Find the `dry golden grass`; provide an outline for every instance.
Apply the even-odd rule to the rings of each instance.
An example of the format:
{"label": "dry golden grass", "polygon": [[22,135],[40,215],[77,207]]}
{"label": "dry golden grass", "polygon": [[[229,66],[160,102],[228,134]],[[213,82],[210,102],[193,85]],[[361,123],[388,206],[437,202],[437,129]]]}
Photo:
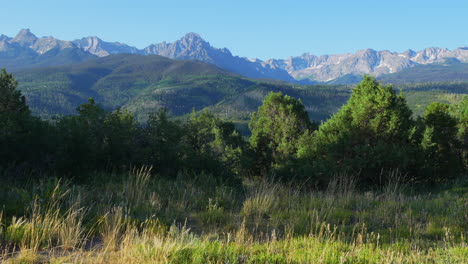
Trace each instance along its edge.
{"label": "dry golden grass", "polygon": [[133,170],[121,181],[108,182],[103,185],[83,186],[71,186],[58,181],[53,185],[43,184],[44,192],[33,199],[23,215],[6,215],[0,211],[0,262],[5,263],[294,263],[465,263],[468,258],[467,230],[468,216],[468,195],[463,186],[437,194],[407,194],[395,175],[394,183],[380,191],[359,192],[355,188],[355,180],[339,174],[331,183],[326,191],[304,191],[293,187],[266,181],[249,181],[244,184],[244,194],[240,197],[228,186],[214,185],[185,181],[163,181],[151,176],[151,167],[138,170]]}

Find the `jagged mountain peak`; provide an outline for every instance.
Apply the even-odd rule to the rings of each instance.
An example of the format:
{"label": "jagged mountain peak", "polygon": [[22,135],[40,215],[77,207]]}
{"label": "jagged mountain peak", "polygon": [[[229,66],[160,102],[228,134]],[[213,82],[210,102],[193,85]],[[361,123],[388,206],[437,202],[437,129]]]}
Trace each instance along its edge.
{"label": "jagged mountain peak", "polygon": [[413,50],[411,49],[407,49],[409,50],[404,51],[401,55],[408,58],[414,57],[416,54],[417,53]]}
{"label": "jagged mountain peak", "polygon": [[17,35],[13,38],[12,42],[15,42],[21,45],[22,46],[29,46],[33,44],[37,41],[38,38],[32,33],[31,33],[30,29],[21,29]]}
{"label": "jagged mountain peak", "polygon": [[117,42],[107,42],[103,40],[96,36],[90,36],[72,41],[76,46],[85,51],[97,56],[102,57],[114,54],[122,53],[137,54],[141,53],[137,48],[124,44]]}
{"label": "jagged mountain peak", "polygon": [[22,29],[18,32],[17,37],[20,36],[26,36],[30,35],[35,36],[32,32],[31,34],[31,30],[28,28],[24,29]]}
{"label": "jagged mountain peak", "polygon": [[186,33],[181,39],[198,40],[204,41],[204,40],[198,33],[192,32],[188,32],[190,33]]}
{"label": "jagged mountain peak", "polygon": [[81,39],[81,40],[89,42],[102,42],[103,40],[96,36],[88,36]]}
{"label": "jagged mountain peak", "polygon": [[183,36],[180,40],[176,41],[177,44],[182,45],[183,50],[184,49],[207,49],[211,48],[210,44],[202,38],[199,34],[191,32]]}
{"label": "jagged mountain peak", "polygon": [[0,37],[0,43],[2,41],[6,41],[10,40],[10,37],[9,37],[5,35],[1,34]]}
{"label": "jagged mountain peak", "polygon": [[362,55],[362,57],[371,56],[376,56],[378,52],[377,51],[373,49],[368,48],[366,49],[360,50],[356,52],[356,55],[361,57]]}

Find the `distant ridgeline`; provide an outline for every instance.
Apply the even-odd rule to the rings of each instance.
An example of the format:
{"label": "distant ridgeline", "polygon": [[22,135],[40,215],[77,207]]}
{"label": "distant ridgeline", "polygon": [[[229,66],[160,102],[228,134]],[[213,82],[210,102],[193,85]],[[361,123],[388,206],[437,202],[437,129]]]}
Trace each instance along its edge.
{"label": "distant ridgeline", "polygon": [[[99,57],[104,57],[117,54],[159,55],[169,58],[181,60],[197,60],[215,65],[225,70],[236,73],[249,78],[268,79],[273,79],[303,84],[357,84],[365,73],[378,77],[401,72],[413,68],[426,65],[437,65],[446,67],[447,71],[455,70],[446,64],[468,63],[468,48],[461,47],[454,50],[439,48],[427,48],[420,51],[391,52],[386,50],[378,51],[370,49],[360,50],[355,53],[335,54],[317,56],[306,53],[300,56],[292,56],[286,59],[273,59],[263,60],[246,58],[233,55],[227,48],[215,48],[196,33],[188,33],[180,39],[170,43],[164,42],[150,45],[144,49],[140,49],[118,42],[106,42],[95,36],[78,39],[73,41],[61,40],[51,37],[37,37],[27,29],[23,29],[14,37],[0,35],[0,68],[6,68],[10,72],[40,67],[64,65],[74,63],[78,63]],[[421,80],[418,75],[409,77],[409,82],[423,82],[432,81],[434,75],[422,73]],[[450,78],[442,81],[468,81],[467,76],[445,76]]]}

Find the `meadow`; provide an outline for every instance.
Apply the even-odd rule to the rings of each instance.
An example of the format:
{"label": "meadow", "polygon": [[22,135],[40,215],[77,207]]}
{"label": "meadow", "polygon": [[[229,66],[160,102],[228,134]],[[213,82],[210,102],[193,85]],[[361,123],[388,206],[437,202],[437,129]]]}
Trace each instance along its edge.
{"label": "meadow", "polygon": [[0,198],[4,203],[0,219],[1,263],[8,263],[465,263],[468,258],[468,183],[459,181],[424,192],[414,186],[400,181],[400,174],[396,171],[392,172],[392,181],[380,188],[358,189],[352,175],[336,175],[326,188],[322,190],[257,178],[245,179],[241,182],[223,182],[209,174],[189,175],[180,172],[176,179],[169,179],[152,172],[151,167],[142,167],[118,174],[95,174],[90,182],[78,183],[49,177],[24,184],[5,184],[1,186]]}

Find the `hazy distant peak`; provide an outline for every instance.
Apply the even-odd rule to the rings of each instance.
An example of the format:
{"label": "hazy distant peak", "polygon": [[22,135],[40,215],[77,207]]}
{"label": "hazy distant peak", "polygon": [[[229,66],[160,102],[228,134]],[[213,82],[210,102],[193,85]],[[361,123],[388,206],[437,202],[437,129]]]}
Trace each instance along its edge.
{"label": "hazy distant peak", "polygon": [[192,33],[188,33],[181,38],[178,42],[184,46],[185,47],[189,47],[193,48],[203,46],[209,47],[209,43],[202,38],[199,34],[191,32]]}
{"label": "hazy distant peak", "polygon": [[20,36],[24,36],[31,35],[35,37],[36,36],[32,33],[31,32],[29,28],[25,29],[21,29],[18,33],[16,37]]}
{"label": "hazy distant peak", "polygon": [[204,41],[204,40],[198,33],[190,32],[186,34],[180,39],[183,40],[181,39],[196,40],[200,40]]}
{"label": "hazy distant peak", "polygon": [[14,38],[11,42],[15,42],[21,45],[22,46],[29,46],[33,44],[37,41],[38,38],[33,34],[31,33],[30,29],[22,29]]}
{"label": "hazy distant peak", "polygon": [[138,49],[134,47],[124,44],[117,42],[107,42],[103,40],[96,36],[89,36],[84,38],[73,41],[74,44],[84,51],[100,57],[109,56],[107,55],[122,53],[136,54],[140,53]]}
{"label": "hazy distant peak", "polygon": [[413,50],[409,49],[405,51],[401,54],[404,57],[410,58],[415,56],[416,54],[417,53]]}
{"label": "hazy distant peak", "polygon": [[11,38],[7,36],[2,34],[1,36],[0,34],[0,41],[7,41],[11,39]]}

